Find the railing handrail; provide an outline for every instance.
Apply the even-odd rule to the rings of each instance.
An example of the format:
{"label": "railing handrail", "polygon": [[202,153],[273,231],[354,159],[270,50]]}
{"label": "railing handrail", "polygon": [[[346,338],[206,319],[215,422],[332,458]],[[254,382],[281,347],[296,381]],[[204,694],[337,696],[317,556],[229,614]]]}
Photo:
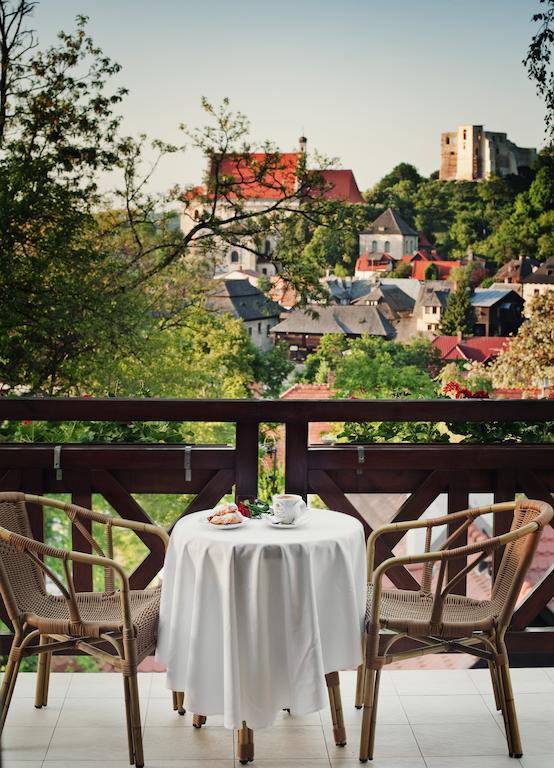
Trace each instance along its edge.
{"label": "railing handrail", "polygon": [[146,398],[18,398],[0,397],[0,419],[19,420],[128,422],[133,421],[214,422],[270,422],[387,421],[391,422],[406,421],[461,421],[476,422],[499,421],[504,422],[527,421],[533,422],[554,421],[554,400],[407,400],[364,400],[360,399],[338,400],[269,400],[221,399],[217,400]]}

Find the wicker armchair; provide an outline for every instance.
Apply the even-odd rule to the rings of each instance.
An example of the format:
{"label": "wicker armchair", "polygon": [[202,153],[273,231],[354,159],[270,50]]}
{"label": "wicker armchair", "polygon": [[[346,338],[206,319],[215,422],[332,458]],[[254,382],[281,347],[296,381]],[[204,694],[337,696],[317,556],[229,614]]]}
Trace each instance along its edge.
{"label": "wicker armchair", "polygon": [[[21,660],[27,656],[39,654],[35,706],[39,708],[47,704],[50,661],[52,652],[69,649],[79,650],[110,664],[123,673],[130,764],[144,766],[139,700],[137,682],[137,667],[141,660],[154,651],[161,589],[131,590],[126,572],[113,558],[113,526],[159,536],[166,548],[168,540],[166,532],[156,526],[112,517],[77,506],[23,493],[0,493],[0,592],[14,630],[14,637],[1,689],[0,734],[7,716]],[[58,549],[32,539],[25,502],[62,509],[91,546],[96,555]],[[102,566],[105,570],[105,590],[101,593],[75,591],[70,562]],[[87,529],[87,520],[106,525],[106,554]],[[65,578],[61,579],[41,558],[54,557],[61,561]],[[49,577],[59,590],[59,595],[49,594],[45,587],[45,574]],[[119,580],[119,590],[114,589],[114,575]]]}
{"label": "wicker armchair", "polygon": [[[496,706],[502,712],[510,757],[521,757],[522,749],[510,677],[508,657],[504,638],[527,570],[531,562],[543,528],[553,518],[553,508],[546,502],[523,500],[467,510],[439,518],[387,525],[374,531],[368,539],[368,590],[366,615],[365,662],[358,671],[356,706],[364,705],[359,758],[362,763],[373,758],[380,672],[383,666],[394,661],[431,653],[450,652],[464,652],[486,660],[490,670]],[[425,553],[417,556],[392,557],[374,568],[375,541],[384,533],[426,527]],[[489,600],[477,600],[452,593],[453,588],[474,568],[493,552],[504,548]],[[478,516],[491,513],[495,515],[513,513],[513,521],[509,532],[469,546],[451,547],[456,540]],[[420,591],[386,590],[382,588],[383,576],[393,567],[412,563],[424,564]],[[432,527],[448,524],[457,526],[439,551],[430,551]],[[467,565],[445,583],[447,564],[456,558],[463,558]],[[414,650],[391,652],[393,645],[403,638],[410,638],[420,645]],[[391,631],[381,651],[379,647],[380,633],[383,629]],[[438,573],[433,579],[433,565],[439,563]]]}

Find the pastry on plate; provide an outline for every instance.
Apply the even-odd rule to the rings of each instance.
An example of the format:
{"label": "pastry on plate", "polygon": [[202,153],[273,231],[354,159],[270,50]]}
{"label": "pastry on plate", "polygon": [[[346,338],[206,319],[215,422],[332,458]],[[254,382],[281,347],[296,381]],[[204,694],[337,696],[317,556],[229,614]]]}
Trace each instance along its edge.
{"label": "pastry on plate", "polygon": [[211,523],[213,520],[213,518],[230,514],[237,514],[238,509],[236,504],[232,503],[225,502],[218,505],[211,511],[207,518]]}
{"label": "pastry on plate", "polygon": [[243,519],[241,514],[237,512],[229,512],[229,513],[212,516],[209,520],[210,523],[216,525],[228,525],[242,523]]}

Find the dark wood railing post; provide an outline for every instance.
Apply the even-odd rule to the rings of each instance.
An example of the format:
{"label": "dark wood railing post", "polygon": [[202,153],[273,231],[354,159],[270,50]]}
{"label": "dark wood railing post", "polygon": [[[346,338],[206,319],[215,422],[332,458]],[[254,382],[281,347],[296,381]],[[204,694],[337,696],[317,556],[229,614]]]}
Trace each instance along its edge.
{"label": "dark wood railing post", "polygon": [[[467,482],[465,478],[465,473],[455,471],[450,480],[448,488],[448,513],[450,514],[467,509],[469,503]],[[467,565],[467,558],[456,558],[448,561],[447,568],[447,579],[450,580]],[[466,577],[464,576],[452,589],[453,593],[464,595],[466,594]],[[454,546],[458,547],[467,545],[467,529],[456,540]],[[447,525],[449,536],[462,524],[460,520],[456,525],[452,524]]]}
{"label": "dark wood railing post", "polygon": [[[92,507],[92,497],[90,481],[90,474],[80,474],[75,477],[74,491],[72,488],[72,503],[76,505],[91,509]],[[87,564],[73,562],[73,577],[76,589],[81,592],[93,590],[93,579],[92,566]],[[72,548],[77,551],[91,553],[92,549],[90,544],[76,526],[72,525]],[[87,531],[92,534],[92,521],[84,519],[80,521]]]}
{"label": "dark wood railing post", "polygon": [[286,439],[285,450],[285,492],[297,494],[307,500],[308,486],[308,422],[301,420],[286,423],[285,430]]}
{"label": "dark wood railing post", "polygon": [[255,421],[241,421],[236,422],[236,456],[235,479],[235,491],[236,501],[257,498],[259,448],[258,444],[259,438],[259,424]]}

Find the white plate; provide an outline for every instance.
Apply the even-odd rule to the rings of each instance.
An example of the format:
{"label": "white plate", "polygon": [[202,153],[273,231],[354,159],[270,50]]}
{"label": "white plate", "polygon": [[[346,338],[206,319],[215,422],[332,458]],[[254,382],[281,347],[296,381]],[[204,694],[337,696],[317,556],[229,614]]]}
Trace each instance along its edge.
{"label": "white plate", "polygon": [[206,517],[205,522],[211,529],[233,529],[244,526],[248,522],[248,518],[243,517],[242,522],[229,524],[225,525],[218,525],[211,523]]}

